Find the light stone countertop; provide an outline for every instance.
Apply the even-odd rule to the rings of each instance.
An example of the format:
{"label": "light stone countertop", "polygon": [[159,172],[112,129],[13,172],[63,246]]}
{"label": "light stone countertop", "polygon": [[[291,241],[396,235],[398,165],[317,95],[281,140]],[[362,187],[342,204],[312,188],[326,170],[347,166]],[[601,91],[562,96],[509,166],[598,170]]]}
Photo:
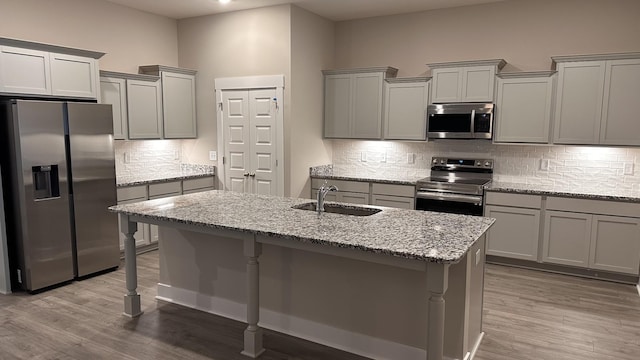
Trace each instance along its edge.
{"label": "light stone countertop", "polygon": [[214,229],[241,231],[254,234],[337,247],[355,249],[405,258],[444,263],[454,263],[460,260],[480,237],[488,230],[495,220],[491,218],[380,207],[383,211],[370,216],[355,216],[326,213],[319,215],[313,211],[293,209],[294,205],[312,202],[307,199],[299,199],[212,190],[198,193],[122,205],[113,206],[109,210],[150,219],[167,221]]}
{"label": "light stone countertop", "polygon": [[494,181],[486,187],[486,191],[505,192],[527,194],[581,198],[587,199],[632,202],[636,202],[640,203],[640,191],[628,190],[618,188],[614,189],[602,189],[585,187],[550,185],[530,184]]}
{"label": "light stone countertop", "polygon": [[210,176],[215,176],[215,167],[213,166],[183,164],[181,167],[149,170],[150,171],[124,175],[116,175],[116,187],[123,187],[149,184],[181,180],[191,179]]}

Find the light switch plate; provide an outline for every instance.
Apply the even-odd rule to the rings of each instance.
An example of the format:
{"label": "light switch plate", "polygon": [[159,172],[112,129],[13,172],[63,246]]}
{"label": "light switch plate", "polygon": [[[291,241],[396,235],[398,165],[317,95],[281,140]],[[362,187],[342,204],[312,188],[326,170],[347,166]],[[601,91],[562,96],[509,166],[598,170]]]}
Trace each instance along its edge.
{"label": "light switch plate", "polygon": [[407,164],[414,164],[415,162],[415,153],[408,153],[407,156]]}
{"label": "light switch plate", "polygon": [[623,174],[626,175],[633,175],[634,171],[634,163],[629,162],[624,164]]}
{"label": "light switch plate", "polygon": [[543,171],[548,171],[549,167],[549,159],[541,159],[540,164],[540,170]]}
{"label": "light switch plate", "polygon": [[214,161],[218,160],[217,159],[217,152],[215,151],[209,151],[209,160]]}
{"label": "light switch plate", "polygon": [[361,151],[361,157],[360,161],[363,162],[367,162],[367,153],[363,151],[362,153]]}

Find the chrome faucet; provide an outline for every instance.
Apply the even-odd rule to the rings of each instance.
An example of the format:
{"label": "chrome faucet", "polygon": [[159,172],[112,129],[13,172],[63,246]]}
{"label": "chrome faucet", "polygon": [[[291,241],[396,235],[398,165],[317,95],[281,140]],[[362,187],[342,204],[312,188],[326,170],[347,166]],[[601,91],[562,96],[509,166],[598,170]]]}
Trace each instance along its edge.
{"label": "chrome faucet", "polygon": [[336,186],[332,185],[328,186],[326,180],[323,185],[319,188],[317,196],[317,200],[316,209],[318,214],[320,214],[325,211],[324,206],[325,198],[328,192],[332,191],[335,192],[339,191],[339,190]]}

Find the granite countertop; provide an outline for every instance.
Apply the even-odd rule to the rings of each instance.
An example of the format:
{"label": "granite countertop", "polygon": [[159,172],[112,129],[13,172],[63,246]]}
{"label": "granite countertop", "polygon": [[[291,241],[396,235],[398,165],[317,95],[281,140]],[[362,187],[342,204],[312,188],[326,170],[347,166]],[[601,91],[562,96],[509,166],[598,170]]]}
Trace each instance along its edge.
{"label": "granite countertop", "polygon": [[150,219],[162,220],[215,229],[232,230],[336,247],[349,248],[406,258],[433,262],[454,263],[460,260],[493,223],[494,219],[481,217],[380,207],[382,211],[374,215],[362,217],[329,213],[318,214],[314,211],[291,209],[295,205],[311,202],[307,199],[299,199],[211,190],[204,192],[122,205],[113,206],[109,210]]}
{"label": "granite countertop", "polygon": [[314,178],[336,180],[371,182],[391,184],[408,185],[414,186],[418,180],[429,176],[429,170],[424,171],[420,174],[414,175],[399,173],[379,175],[367,173],[368,174],[360,174],[335,168],[331,165],[314,166],[310,168],[310,177]]}
{"label": "granite countertop", "polygon": [[626,201],[624,202],[636,202],[640,203],[640,191],[628,190],[616,188],[617,189],[607,189],[570,186],[530,184],[494,181],[485,188],[489,191],[518,193],[523,194],[529,194],[581,198],[597,200]]}
{"label": "granite countertop", "polygon": [[155,169],[151,171],[116,176],[116,187],[122,187],[140,185],[189,179],[211,176],[215,176],[215,166],[197,165],[192,165],[184,164],[180,167],[173,168]]}

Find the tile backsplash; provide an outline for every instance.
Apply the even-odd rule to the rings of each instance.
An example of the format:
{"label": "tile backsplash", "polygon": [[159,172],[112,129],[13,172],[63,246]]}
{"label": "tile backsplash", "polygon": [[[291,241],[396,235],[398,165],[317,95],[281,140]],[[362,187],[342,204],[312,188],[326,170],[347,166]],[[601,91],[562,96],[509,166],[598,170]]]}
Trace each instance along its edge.
{"label": "tile backsplash", "polygon": [[495,159],[494,179],[499,181],[555,185],[634,190],[640,190],[640,148],[628,147],[575,146],[555,145],[497,145],[485,140],[442,140],[422,142],[364,141],[352,140],[333,140],[333,168],[358,174],[383,176],[386,172],[410,176],[421,176],[430,166],[431,156],[465,157]]}
{"label": "tile backsplash", "polygon": [[116,173],[120,176],[129,176],[143,172],[154,172],[169,168],[174,168],[179,169],[182,162],[182,144],[181,140],[146,140],[132,141],[116,140],[114,144],[116,168]]}

